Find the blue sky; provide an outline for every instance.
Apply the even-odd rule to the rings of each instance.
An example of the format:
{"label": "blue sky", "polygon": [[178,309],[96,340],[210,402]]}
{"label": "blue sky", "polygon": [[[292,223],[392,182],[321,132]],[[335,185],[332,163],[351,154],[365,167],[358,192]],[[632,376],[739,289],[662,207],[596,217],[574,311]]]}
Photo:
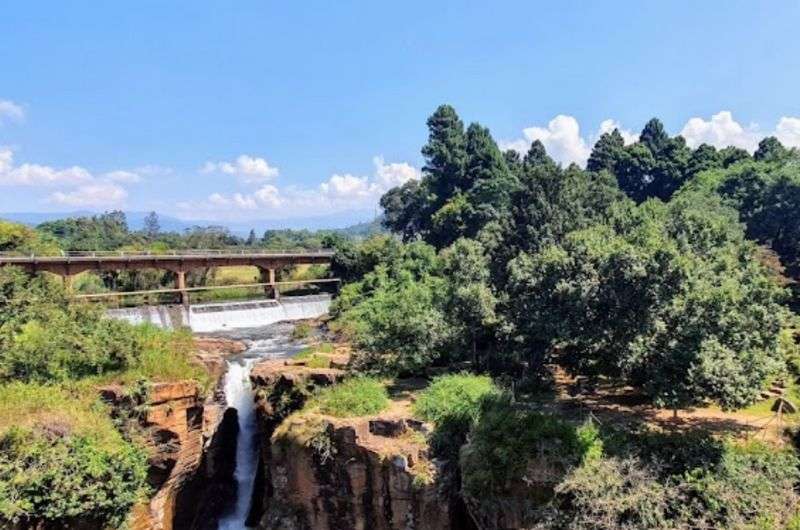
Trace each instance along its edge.
{"label": "blue sky", "polygon": [[558,160],[582,162],[602,127],[618,126],[634,135],[651,116],[659,116],[673,134],[684,132],[691,145],[702,141],[751,147],[765,134],[778,134],[785,143],[800,146],[800,41],[797,37],[800,2],[611,2],[269,2],[265,1],[8,2],[0,15],[0,211],[154,210],[184,218],[229,220],[304,217],[344,211],[374,213],[377,198],[387,187],[417,176],[422,163],[419,150],[426,138],[425,119],[439,103],[453,103],[465,121],[481,121],[505,147],[523,149],[534,138],[542,139]]}

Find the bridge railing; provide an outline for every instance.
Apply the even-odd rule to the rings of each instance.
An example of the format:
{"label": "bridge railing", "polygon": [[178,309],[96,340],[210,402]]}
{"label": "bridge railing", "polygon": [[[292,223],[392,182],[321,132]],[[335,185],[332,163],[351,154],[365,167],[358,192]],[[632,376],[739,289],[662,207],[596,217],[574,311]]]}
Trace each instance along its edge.
{"label": "bridge railing", "polygon": [[82,251],[66,251],[43,253],[29,253],[14,251],[6,251],[0,252],[0,258],[19,258],[23,259],[84,257],[89,258],[138,257],[151,257],[174,256],[178,257],[248,255],[268,256],[275,255],[315,255],[332,256],[334,251],[327,249],[305,249],[299,250],[252,248],[231,247],[220,249],[180,249],[159,251],[149,250]]}

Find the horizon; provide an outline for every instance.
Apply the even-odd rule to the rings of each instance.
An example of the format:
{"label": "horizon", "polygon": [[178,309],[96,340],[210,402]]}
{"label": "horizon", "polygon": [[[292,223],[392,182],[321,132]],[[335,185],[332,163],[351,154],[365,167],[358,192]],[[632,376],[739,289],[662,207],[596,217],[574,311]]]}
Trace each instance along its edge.
{"label": "horizon", "polygon": [[800,5],[781,1],[766,15],[745,2],[676,3],[644,6],[631,2],[589,7],[573,1],[556,9],[509,1],[504,9],[480,6],[408,4],[403,9],[365,4],[334,8],[321,4],[312,9],[247,2],[228,7],[202,2],[189,9],[146,2],[133,12],[121,6],[53,5],[45,12],[29,5],[6,6],[0,34],[6,66],[0,74],[0,164],[0,212],[153,211],[185,221],[226,223],[305,222],[310,218],[350,215],[353,220],[368,221],[379,215],[378,198],[391,187],[420,176],[423,160],[419,150],[426,138],[425,120],[440,103],[452,104],[465,122],[477,121],[490,128],[500,147],[522,150],[538,138],[557,162],[583,164],[599,134],[617,126],[630,143],[650,117],[660,118],[671,135],[682,134],[692,148],[704,142],[720,147],[732,144],[753,151],[760,138],[775,134],[786,146],[800,146],[800,108],[792,90],[800,80],[800,44],[791,36]]}

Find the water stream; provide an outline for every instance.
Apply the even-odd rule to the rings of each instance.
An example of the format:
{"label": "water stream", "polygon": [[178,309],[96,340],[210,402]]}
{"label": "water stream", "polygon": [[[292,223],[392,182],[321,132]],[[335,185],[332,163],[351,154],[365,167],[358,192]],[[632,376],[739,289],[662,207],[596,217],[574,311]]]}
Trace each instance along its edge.
{"label": "water stream", "polygon": [[144,306],[135,308],[107,310],[108,316],[136,323],[149,322],[160,327],[175,328],[181,325],[190,327],[194,332],[241,340],[247,344],[247,351],[227,360],[227,371],[224,382],[224,393],[228,407],[237,409],[239,429],[234,477],[237,486],[235,503],[219,519],[219,530],[244,530],[251,502],[259,458],[258,428],[254,405],[254,395],[249,376],[254,365],[261,360],[292,356],[305,346],[290,339],[294,325],[291,321],[322,316],[327,313],[330,302],[328,294],[298,297],[284,298],[280,301],[264,300],[193,305],[189,307],[179,306]]}
{"label": "water stream", "polygon": [[227,337],[245,340],[249,348],[241,355],[228,360],[228,369],[224,384],[224,392],[228,406],[236,409],[238,414],[239,432],[237,443],[235,477],[237,493],[235,505],[220,519],[219,530],[242,530],[246,528],[245,521],[249,511],[258,462],[258,429],[254,407],[254,396],[249,377],[253,366],[260,360],[289,356],[302,349],[302,345],[291,340],[292,323],[280,323],[259,328],[223,333]]}

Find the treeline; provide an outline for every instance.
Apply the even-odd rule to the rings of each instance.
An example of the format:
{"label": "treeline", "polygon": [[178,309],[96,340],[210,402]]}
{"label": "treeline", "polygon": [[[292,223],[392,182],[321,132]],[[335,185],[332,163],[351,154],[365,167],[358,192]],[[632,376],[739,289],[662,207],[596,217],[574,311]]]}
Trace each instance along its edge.
{"label": "treeline", "polygon": [[339,325],[365,351],[359,361],[369,370],[417,374],[428,366],[467,362],[475,369],[507,374],[519,382],[536,381],[550,362],[589,378],[608,377],[641,389],[655,404],[676,409],[713,400],[726,409],[752,404],[767,383],[797,364],[797,346],[787,290],[798,270],[800,213],[800,154],[766,137],[752,156],[744,150],[703,145],[691,150],[681,136],[669,137],[658,119],[648,122],[636,143],[625,145],[618,130],[603,135],[594,146],[586,169],[554,163],[538,140],[523,157],[513,151],[501,152],[487,128],[473,123],[466,128],[452,107],[444,105],[429,118],[423,178],[391,190],[382,197],[386,225],[405,242],[383,237],[361,245],[341,244],[333,265],[336,274],[348,281],[333,309]]}

